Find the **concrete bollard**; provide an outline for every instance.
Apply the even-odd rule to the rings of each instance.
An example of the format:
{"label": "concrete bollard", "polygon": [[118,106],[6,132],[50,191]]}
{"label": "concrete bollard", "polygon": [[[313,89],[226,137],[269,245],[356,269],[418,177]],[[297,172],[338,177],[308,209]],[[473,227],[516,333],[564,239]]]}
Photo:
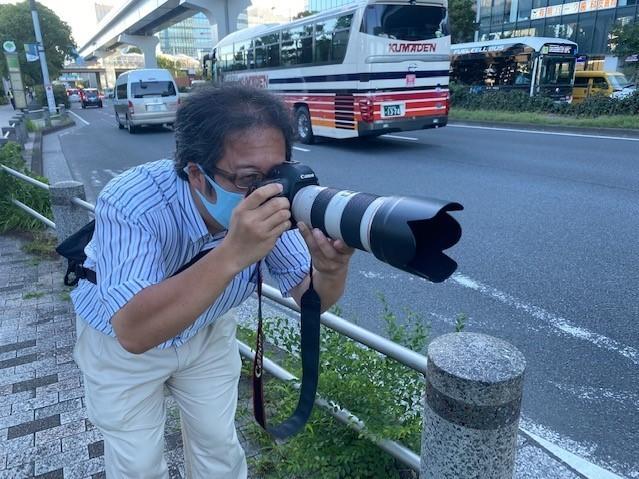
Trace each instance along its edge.
{"label": "concrete bollard", "polygon": [[26,127],[26,123],[22,117],[16,115],[10,119],[9,124],[15,128],[17,137],[19,142],[24,145],[28,140],[28,132]]}
{"label": "concrete bollard", "polygon": [[461,332],[440,336],[429,345],[422,443],[420,479],[512,479],[514,472],[518,429],[521,407],[525,359],[521,352],[505,341],[483,334]]}
{"label": "concrete bollard", "polygon": [[87,210],[71,202],[71,198],[76,197],[85,200],[84,184],[76,181],[62,181],[51,185],[49,190],[50,196],[51,206],[56,227],[56,236],[60,242],[78,230],[90,221],[89,215]]}
{"label": "concrete bollard", "polygon": [[43,107],[43,117],[45,125],[46,128],[52,127],[51,126],[50,112],[49,109],[47,107]]}

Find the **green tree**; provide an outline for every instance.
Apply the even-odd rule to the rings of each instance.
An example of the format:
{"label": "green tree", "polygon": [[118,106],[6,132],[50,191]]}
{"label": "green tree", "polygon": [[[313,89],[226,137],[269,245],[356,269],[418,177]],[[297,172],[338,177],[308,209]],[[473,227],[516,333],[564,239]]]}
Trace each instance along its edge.
{"label": "green tree", "polygon": [[472,0],[449,0],[449,18],[452,38],[451,40],[453,44],[473,41],[476,27],[475,16],[476,18],[475,7],[475,2]]}
{"label": "green tree", "polygon": [[[630,23],[623,25],[617,25],[611,33],[610,40],[610,47],[613,54],[618,57],[622,66],[629,66],[625,62],[626,58],[632,55],[639,55],[639,23]],[[634,80],[639,81],[639,61],[634,63]]]}
{"label": "green tree", "polygon": [[181,73],[176,61],[170,57],[165,55],[159,54],[156,58],[158,68],[162,68],[170,71],[173,76],[176,77]]}
{"label": "green tree", "polygon": [[312,11],[307,10],[297,13],[294,17],[293,15],[292,20],[294,20],[304,18],[315,14],[319,12],[316,11]]}
{"label": "green tree", "polygon": [[[0,4],[0,43],[9,40],[14,41],[17,47],[24,83],[30,86],[43,83],[40,62],[27,62],[24,50],[24,43],[36,43],[31,12],[28,1],[15,4]],[[65,60],[73,55],[76,45],[71,33],[71,29],[66,22],[62,21],[52,10],[38,3],[37,7],[43,39],[49,74],[52,81],[60,76]],[[4,50],[0,54],[0,74],[6,77],[8,75]]]}

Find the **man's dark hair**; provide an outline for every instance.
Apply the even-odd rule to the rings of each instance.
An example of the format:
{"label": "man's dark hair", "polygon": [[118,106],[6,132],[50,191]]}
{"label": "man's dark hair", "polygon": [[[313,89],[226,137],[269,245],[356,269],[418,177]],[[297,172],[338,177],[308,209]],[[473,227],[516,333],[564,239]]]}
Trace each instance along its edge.
{"label": "man's dark hair", "polygon": [[175,167],[178,174],[182,179],[188,179],[182,169],[190,162],[201,164],[205,171],[216,165],[223,156],[229,136],[250,129],[271,127],[282,132],[285,142],[285,159],[290,160],[294,132],[288,107],[278,98],[264,90],[240,85],[224,86],[220,88],[207,85],[196,89],[178,110],[175,125],[176,148],[175,159]]}

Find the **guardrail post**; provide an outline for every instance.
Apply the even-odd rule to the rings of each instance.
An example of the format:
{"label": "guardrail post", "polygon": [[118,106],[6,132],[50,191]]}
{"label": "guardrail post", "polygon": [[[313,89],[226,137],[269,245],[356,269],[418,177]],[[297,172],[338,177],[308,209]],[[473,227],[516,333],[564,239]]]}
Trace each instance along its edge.
{"label": "guardrail post", "polygon": [[50,196],[51,206],[56,226],[56,234],[59,241],[62,241],[82,227],[90,221],[88,213],[85,209],[71,202],[71,198],[76,197],[85,200],[84,184],[76,181],[62,181],[51,185],[49,190]]}
{"label": "guardrail post", "polygon": [[483,334],[462,332],[440,336],[429,345],[423,427],[420,479],[461,479],[470,478],[513,479],[523,386],[523,378],[526,362],[521,352],[505,341]]}
{"label": "guardrail post", "polygon": [[16,129],[13,127],[10,126],[6,127],[1,127],[0,130],[2,132],[2,136],[8,140],[17,142],[18,140]]}

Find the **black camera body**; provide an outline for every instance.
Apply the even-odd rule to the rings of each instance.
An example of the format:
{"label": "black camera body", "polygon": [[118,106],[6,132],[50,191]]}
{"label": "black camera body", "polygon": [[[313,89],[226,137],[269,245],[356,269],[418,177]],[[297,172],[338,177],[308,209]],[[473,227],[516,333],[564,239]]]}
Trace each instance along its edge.
{"label": "black camera body", "polygon": [[251,191],[271,183],[279,183],[283,185],[283,190],[278,196],[287,198],[292,206],[294,197],[303,188],[309,186],[318,186],[319,182],[315,174],[311,168],[296,161],[287,161],[274,167],[270,170],[264,180],[253,185]]}

